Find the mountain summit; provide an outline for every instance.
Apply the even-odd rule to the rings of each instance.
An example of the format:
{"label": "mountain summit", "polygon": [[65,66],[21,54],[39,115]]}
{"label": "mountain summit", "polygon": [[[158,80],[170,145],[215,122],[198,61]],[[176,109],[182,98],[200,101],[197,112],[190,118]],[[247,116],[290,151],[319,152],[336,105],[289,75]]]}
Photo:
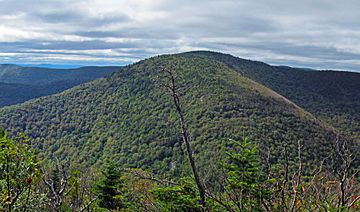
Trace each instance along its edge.
{"label": "mountain summit", "polygon": [[[188,169],[181,151],[183,147],[178,129],[178,122],[171,99],[166,92],[158,86],[158,81],[162,77],[159,71],[162,67],[172,67],[178,76],[178,84],[183,92],[181,99],[191,132],[196,157],[204,172],[211,171],[213,177],[216,172],[209,167],[218,162],[228,146],[228,138],[241,139],[244,135],[248,136],[260,146],[264,154],[271,153],[268,160],[275,162],[282,159],[281,152],[286,145],[293,159],[296,157],[298,140],[304,145],[305,164],[312,166],[327,155],[329,146],[338,136],[336,131],[331,126],[299,106],[295,101],[269,88],[271,84],[276,88],[275,79],[281,76],[283,80],[290,71],[285,72],[263,63],[239,59],[215,53],[192,52],[184,54],[157,56],[125,67],[109,76],[89,82],[58,94],[41,98],[0,110],[0,124],[14,133],[23,131],[32,138],[34,144],[44,157],[55,157],[87,165],[99,165],[110,158],[125,167],[139,167],[151,169],[157,173],[172,173],[176,175]],[[261,85],[260,80],[261,74],[263,80]]]}

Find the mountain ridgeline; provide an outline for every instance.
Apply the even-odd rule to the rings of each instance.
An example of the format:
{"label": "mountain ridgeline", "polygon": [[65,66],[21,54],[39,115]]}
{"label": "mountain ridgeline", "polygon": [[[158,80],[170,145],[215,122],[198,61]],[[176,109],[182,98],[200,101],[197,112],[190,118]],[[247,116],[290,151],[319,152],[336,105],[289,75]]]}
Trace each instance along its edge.
{"label": "mountain ridgeline", "polygon": [[262,84],[284,96],[317,117],[327,122],[341,131],[358,140],[360,139],[360,73],[337,71],[317,71],[310,69],[301,69],[282,66],[271,66],[265,63],[241,59],[231,55],[212,52],[201,51],[197,52],[184,53],[184,55],[191,56],[195,55],[208,58],[212,58],[225,64],[232,68],[241,74]]}
{"label": "mountain ridgeline", "polygon": [[[319,85],[314,77],[323,74],[330,79],[333,72],[306,72],[296,69],[269,66],[263,63],[244,60],[227,55],[209,52],[192,52],[182,54],[157,56],[125,67],[110,75],[81,85],[61,93],[33,100],[17,105],[0,109],[0,124],[13,135],[19,132],[23,132],[32,138],[32,143],[38,150],[41,156],[47,158],[55,157],[88,166],[100,166],[104,161],[112,160],[122,167],[132,167],[149,169],[158,174],[181,176],[189,171],[185,156],[182,152],[184,148],[178,128],[179,124],[172,100],[165,90],[159,86],[159,80],[167,80],[160,71],[161,67],[172,67],[178,75],[177,83],[182,89],[181,101],[191,133],[191,143],[194,149],[194,154],[202,173],[211,181],[224,154],[230,147],[229,138],[239,140],[245,135],[259,145],[263,159],[274,164],[284,159],[283,149],[287,149],[289,153],[288,157],[295,160],[299,141],[303,149],[304,167],[309,168],[318,166],[321,160],[327,156],[334,141],[339,138],[339,132],[332,125],[338,127],[335,111],[323,108],[316,109],[317,105],[324,105],[325,98],[333,98],[317,90],[318,86],[324,89],[332,83]],[[353,114],[358,108],[349,111],[338,108],[344,116]],[[356,126],[343,131],[357,136]],[[346,102],[356,105],[356,96]],[[301,88],[305,92],[311,89],[310,97],[302,93]],[[350,120],[344,118],[343,124],[347,125]],[[333,99],[331,107],[338,107]],[[357,84],[346,84],[348,89]],[[296,80],[307,83],[301,86]],[[358,149],[358,145],[354,143],[353,149]],[[312,79],[306,79],[309,73]],[[358,74],[342,73],[357,76]]]}
{"label": "mountain ridgeline", "polygon": [[0,107],[21,103],[34,98],[58,93],[65,90],[88,81],[102,77],[120,69],[120,67],[85,67],[74,69],[55,69],[32,67],[25,67],[9,64],[0,65]]}

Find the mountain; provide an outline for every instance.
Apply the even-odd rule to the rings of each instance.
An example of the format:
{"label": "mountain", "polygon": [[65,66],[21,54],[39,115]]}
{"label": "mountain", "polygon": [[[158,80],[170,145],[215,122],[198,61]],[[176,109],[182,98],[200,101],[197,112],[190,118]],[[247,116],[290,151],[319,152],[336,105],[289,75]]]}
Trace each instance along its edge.
{"label": "mountain", "polygon": [[0,66],[0,82],[7,83],[12,83],[33,85],[42,84],[48,84],[61,81],[87,81],[104,76],[105,75],[113,72],[119,69],[117,66],[99,67],[94,66],[84,67],[73,69],[56,69],[33,67],[25,67],[14,65],[4,64]]}
{"label": "mountain", "polygon": [[[166,80],[159,70],[164,66],[173,68],[177,72],[179,85],[183,93],[182,102],[191,133],[195,157],[208,178],[216,176],[216,168],[229,145],[228,138],[238,140],[246,135],[261,147],[263,157],[274,163],[282,159],[285,146],[289,153],[288,157],[295,160],[297,153],[297,144],[299,140],[303,146],[304,167],[308,168],[317,166],[319,161],[328,155],[330,147],[338,135],[331,126],[318,119],[282,95],[270,89],[241,73],[238,69],[216,59],[196,53],[158,56],[128,66],[106,77],[89,82],[55,95],[43,97],[14,106],[6,107],[0,110],[0,124],[12,134],[24,132],[31,137],[34,145],[43,157],[56,157],[89,166],[98,165],[109,159],[115,160],[119,166],[146,168],[160,174],[178,175],[189,170],[183,152],[184,148],[178,128],[178,123],[172,100],[159,85],[159,80]],[[247,61],[244,65],[258,65],[260,70],[266,64]]]}
{"label": "mountain", "polygon": [[119,67],[85,67],[74,69],[55,69],[32,67],[24,67],[8,64],[0,65],[0,87],[1,91],[0,96],[0,107],[20,103],[25,101],[31,99],[60,92],[85,82],[107,75],[121,68]]}
{"label": "mountain", "polygon": [[0,98],[0,106],[11,105],[30,99],[42,96],[43,96],[49,93],[46,92],[46,87],[43,86],[31,85],[15,84],[5,83],[0,83],[0,91],[1,89]]}
{"label": "mountain", "polygon": [[223,63],[232,68],[241,74],[255,81],[268,87],[284,96],[309,112],[357,140],[360,140],[360,73],[337,71],[320,71],[305,69],[294,68],[283,66],[271,66],[265,63],[238,58],[231,55],[213,52],[202,51],[185,53],[184,55],[191,56],[200,56],[214,59]]}

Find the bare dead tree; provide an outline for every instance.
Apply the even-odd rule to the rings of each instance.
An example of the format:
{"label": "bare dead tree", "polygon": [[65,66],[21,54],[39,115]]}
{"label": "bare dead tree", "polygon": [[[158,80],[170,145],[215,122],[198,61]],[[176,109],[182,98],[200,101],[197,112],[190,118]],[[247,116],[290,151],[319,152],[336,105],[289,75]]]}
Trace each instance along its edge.
{"label": "bare dead tree", "polygon": [[160,71],[164,74],[166,81],[162,80],[159,80],[160,86],[167,89],[172,98],[177,112],[179,117],[180,127],[181,129],[182,139],[186,146],[186,150],[187,154],[193,174],[199,192],[201,204],[205,207],[206,203],[205,196],[206,194],[205,187],[200,178],[197,167],[195,161],[193,157],[193,152],[190,143],[190,134],[184,116],[184,111],[180,99],[180,94],[179,92],[180,88],[177,82],[177,76],[175,70],[172,68],[162,67]]}
{"label": "bare dead tree", "polygon": [[56,164],[55,171],[57,176],[55,177],[56,179],[50,174],[48,174],[43,177],[43,181],[49,190],[49,194],[51,201],[50,203],[53,210],[58,211],[61,206],[63,202],[63,198],[71,191],[75,184],[75,180],[69,187],[69,179],[71,178],[66,171],[64,167],[60,164],[58,160],[56,160]]}
{"label": "bare dead tree", "polygon": [[[301,156],[302,150],[300,141],[298,141],[298,171],[296,179],[294,183],[293,184],[293,198],[291,204],[290,211],[293,212],[295,210],[295,206],[298,199],[298,189],[300,185],[301,181],[302,171],[302,165]],[[293,178],[294,180],[295,178],[295,173]]]}
{"label": "bare dead tree", "polygon": [[97,200],[97,197],[95,197],[91,199],[90,200],[86,205],[82,207],[79,211],[80,212],[87,210],[90,211],[89,209],[92,204]]}
{"label": "bare dead tree", "polygon": [[337,137],[333,145],[332,169],[332,171],[338,183],[339,189],[338,202],[337,207],[344,207],[348,201],[353,189],[350,183],[351,179],[355,178],[357,172],[353,172],[352,167],[353,160],[354,160],[349,147],[348,140],[341,143],[339,137]]}
{"label": "bare dead tree", "polygon": [[326,203],[331,204],[326,201],[329,199],[328,195],[330,195],[330,192],[327,192],[325,187],[324,184],[325,179],[323,167],[324,167],[325,161],[327,161],[329,157],[326,157],[320,162],[319,167],[317,170],[315,170],[311,176],[310,181],[307,185],[308,185],[307,192],[314,198],[308,198],[309,205],[315,205],[315,209],[316,211],[320,210],[321,206],[320,207],[321,203]]}
{"label": "bare dead tree", "polygon": [[94,202],[96,201],[98,197],[97,196],[94,192],[92,188],[94,182],[98,181],[99,177],[98,174],[91,169],[83,168],[83,167],[78,170],[75,170],[73,173],[72,180],[71,180],[74,184],[73,188],[71,190],[71,194],[65,196],[64,203],[68,206],[69,210],[74,211],[85,211],[85,210],[89,211]]}
{"label": "bare dead tree", "polygon": [[283,151],[284,157],[285,162],[284,160],[283,168],[284,172],[282,182],[280,182],[280,184],[281,202],[282,207],[286,210],[288,210],[286,198],[287,194],[286,194],[288,186],[289,172],[289,166],[288,151],[287,144],[285,143]]}
{"label": "bare dead tree", "polygon": [[137,177],[141,179],[153,181],[161,184],[168,185],[180,185],[179,183],[171,181],[165,179],[161,179],[154,176],[150,173],[146,173],[135,169],[128,169],[125,171],[131,174],[135,177]]}

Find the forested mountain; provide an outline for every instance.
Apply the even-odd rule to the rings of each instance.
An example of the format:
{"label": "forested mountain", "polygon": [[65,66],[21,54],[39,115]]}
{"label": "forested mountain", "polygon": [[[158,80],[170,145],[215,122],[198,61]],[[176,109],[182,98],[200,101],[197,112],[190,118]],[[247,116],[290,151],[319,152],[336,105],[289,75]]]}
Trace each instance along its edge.
{"label": "forested mountain", "polygon": [[301,107],[335,127],[347,133],[354,138],[360,140],[360,73],[337,71],[320,71],[305,69],[294,68],[283,66],[271,66],[261,62],[246,60],[229,55],[220,53],[203,51],[185,53],[184,55],[194,56],[193,55],[206,57],[215,59],[222,62],[240,73],[244,76],[248,77],[270,88],[289,99]]}
{"label": "forested mountain", "polygon": [[[261,147],[263,157],[272,163],[282,160],[284,147],[289,153],[288,157],[292,159],[296,158],[299,141],[303,147],[304,168],[309,169],[315,166],[328,155],[330,146],[337,136],[331,126],[322,122],[286,98],[270,89],[254,81],[265,67],[264,76],[276,78],[270,71],[277,73],[278,68],[255,62],[239,60],[244,62],[242,66],[232,66],[221,61],[217,58],[201,56],[204,54],[193,53],[187,54],[158,56],[138,62],[108,76],[76,87],[56,95],[44,97],[14,106],[6,107],[0,110],[0,125],[11,133],[24,132],[32,138],[32,142],[43,156],[48,158],[56,156],[61,159],[86,165],[99,165],[110,158],[123,167],[139,167],[151,170],[158,174],[180,175],[188,170],[186,159],[182,153],[184,146],[181,142],[181,136],[178,129],[178,121],[171,98],[159,84],[166,79],[159,70],[163,67],[169,67],[176,71],[178,78],[178,84],[183,92],[182,101],[186,119],[190,127],[195,156],[201,170],[209,178],[216,176],[216,168],[225,151],[229,147],[228,138],[240,139],[246,134]],[[246,76],[241,70],[254,71],[253,76]],[[279,72],[281,77],[285,71]],[[270,83],[263,83],[271,87]]]}
{"label": "forested mountain", "polygon": [[120,67],[84,67],[76,69],[54,69],[31,67],[23,67],[9,64],[0,65],[0,107],[20,103],[35,98],[60,92],[85,82],[107,75],[120,69]]}
{"label": "forested mountain", "polygon": [[49,68],[29,67],[25,67],[9,64],[0,65],[0,82],[7,83],[28,84],[32,85],[43,84],[48,84],[61,81],[88,81],[93,79],[98,78],[118,70],[120,68],[115,66],[101,67],[91,67],[93,66],[70,69],[55,69]]}

